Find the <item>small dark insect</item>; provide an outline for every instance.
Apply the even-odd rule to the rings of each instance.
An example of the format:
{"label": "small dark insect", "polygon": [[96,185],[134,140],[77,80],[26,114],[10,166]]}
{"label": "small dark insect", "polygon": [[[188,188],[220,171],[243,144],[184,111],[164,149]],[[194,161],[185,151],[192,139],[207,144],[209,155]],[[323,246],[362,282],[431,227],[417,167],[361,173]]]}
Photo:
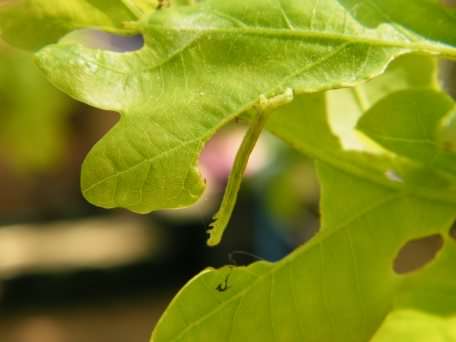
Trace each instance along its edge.
{"label": "small dark insect", "polygon": [[216,288],[217,291],[222,292],[223,292],[227,291],[230,287],[228,283],[229,281],[230,275],[231,277],[231,272],[227,274],[224,280],[224,282],[220,283]]}

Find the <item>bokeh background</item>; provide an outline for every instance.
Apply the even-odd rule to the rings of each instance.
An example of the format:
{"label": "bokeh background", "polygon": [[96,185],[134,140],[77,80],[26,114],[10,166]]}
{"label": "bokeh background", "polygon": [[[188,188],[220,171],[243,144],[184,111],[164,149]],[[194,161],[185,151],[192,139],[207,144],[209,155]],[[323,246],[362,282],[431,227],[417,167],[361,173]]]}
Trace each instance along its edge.
{"label": "bokeh background", "polygon": [[[81,163],[88,151],[117,121],[118,114],[97,110],[71,100],[48,84],[34,64],[31,56],[0,42],[0,342],[79,342],[83,341],[112,342],[147,342],[155,323],[177,290],[193,276],[207,266],[217,267],[225,264],[244,265],[259,259],[278,260],[312,236],[319,227],[319,188],[312,162],[268,134],[263,135],[252,156],[234,215],[222,245],[214,250],[205,246],[206,230],[220,201],[235,154],[246,129],[242,122],[232,122],[209,142],[199,162],[208,182],[208,188],[203,198],[193,208],[161,212],[140,216],[121,210],[104,210],[91,206],[81,196],[79,182]],[[89,46],[120,51],[138,49],[142,44],[141,37],[122,38],[95,31],[80,31],[67,38],[78,40]],[[442,82],[455,93],[456,67],[452,63],[442,62]],[[418,252],[422,254],[433,242],[418,245],[408,257],[413,263]]]}

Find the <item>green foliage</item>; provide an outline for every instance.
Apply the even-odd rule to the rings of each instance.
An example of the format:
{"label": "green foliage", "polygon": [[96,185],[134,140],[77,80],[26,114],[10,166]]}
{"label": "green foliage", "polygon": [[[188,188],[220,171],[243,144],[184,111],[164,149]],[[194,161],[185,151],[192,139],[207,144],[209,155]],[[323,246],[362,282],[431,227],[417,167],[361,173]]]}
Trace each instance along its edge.
{"label": "green foliage", "polygon": [[44,78],[38,68],[34,65],[31,57],[20,53],[0,49],[0,143],[1,157],[11,165],[19,172],[25,173],[45,170],[63,157],[66,144],[66,120],[70,103],[69,99],[52,87]]}
{"label": "green foliage", "polygon": [[29,0],[21,0],[10,3],[0,5],[0,27],[3,39],[17,46],[28,49],[36,49],[56,41],[67,33],[76,29],[87,28],[97,28],[114,32],[126,32],[130,31],[125,27],[125,22],[137,19],[143,12],[156,7],[156,0]]}
{"label": "green foliage", "polygon": [[[339,108],[354,108],[367,120],[382,112],[383,103],[393,97],[401,110],[400,115],[387,116],[380,127],[395,127],[388,119],[407,118],[418,123],[415,102],[410,102],[408,96],[398,98],[399,94],[420,93],[414,100],[421,105],[420,115],[434,117],[433,126],[422,126],[432,131],[437,129],[438,118],[446,114],[450,100],[436,88],[434,62],[427,57],[407,56],[392,65],[386,74],[357,88],[303,96],[272,114],[269,124],[271,130],[298,149],[316,158],[322,190],[321,210],[322,214],[322,226],[319,235],[276,264],[256,263],[247,268],[227,268],[219,270],[206,270],[184,287],[171,304],[154,333],[152,341],[187,340],[218,340],[227,335],[233,340],[266,341],[366,341],[375,333],[384,317],[392,312],[377,338],[396,339],[395,325],[400,318],[404,305],[412,315],[436,315],[435,320],[446,322],[441,313],[423,305],[422,292],[435,295],[435,303],[448,303],[447,293],[454,290],[451,255],[455,246],[448,233],[455,215],[454,177],[447,177],[443,186],[440,173],[433,174],[428,163],[414,157],[413,153],[404,157],[366,142],[366,138],[353,142],[357,136],[354,128],[358,119],[352,120],[352,128],[336,129],[342,136],[336,136],[333,131],[345,112]],[[445,247],[434,264],[424,272],[415,275],[399,277],[393,270],[393,262],[399,250],[408,240],[441,233],[445,240]],[[411,125],[402,127],[404,135],[415,141],[423,136]],[[222,283],[229,274],[230,290],[222,293],[216,291],[217,284]],[[446,315],[456,315],[456,303],[448,308]],[[343,141],[352,143],[352,150],[342,147]],[[364,101],[359,101],[359,94],[364,94]],[[195,307],[194,301],[205,304]],[[406,329],[402,334],[414,334]],[[335,100],[340,106],[331,106]],[[419,152],[423,146],[414,146]],[[442,282],[436,281],[436,273]]]}
{"label": "green foliage", "polygon": [[[93,148],[83,165],[82,190],[88,201],[105,208],[122,207],[141,213],[190,205],[198,199],[204,188],[196,163],[202,148],[217,130],[242,113],[255,122],[252,109],[290,88],[295,96],[294,101],[271,112],[267,128],[299,151],[315,159],[321,184],[321,230],[313,239],[277,263],[258,262],[248,266],[206,270],[189,282],[174,299],[154,331],[152,341],[186,340],[191,341],[365,341],[372,337],[377,341],[455,338],[451,326],[456,316],[454,263],[456,248],[448,233],[456,214],[456,168],[453,144],[455,103],[437,86],[437,63],[430,55],[456,59],[456,11],[444,8],[437,0],[378,1],[330,0],[301,1],[297,0],[243,1],[208,0],[200,4],[157,10],[126,26],[130,33],[143,33],[146,45],[140,50],[123,54],[92,49],[63,40],[36,53],[38,64],[53,84],[74,98],[102,109],[118,111],[121,117],[116,126]],[[399,276],[393,269],[393,261],[406,241],[434,234],[441,234],[445,245],[434,261],[418,272]],[[218,238],[228,220],[241,177],[235,173],[222,210],[220,226],[215,233]],[[245,151],[241,148],[238,171],[242,170],[255,135],[247,135]],[[130,19],[102,10],[111,19],[110,29],[123,31],[118,24]],[[10,20],[19,27],[27,16],[36,21],[36,12],[21,13]],[[72,12],[69,6],[65,15],[89,17],[97,11]],[[66,27],[59,35],[76,26],[64,15]],[[57,38],[43,31],[42,43]],[[41,9],[48,8],[39,1],[28,1]],[[86,26],[107,26],[93,20]],[[110,12],[120,4],[113,3]],[[219,285],[228,285],[222,292]]]}
{"label": "green foliage", "polygon": [[[83,165],[82,186],[85,197],[91,202],[105,208],[122,207],[138,212],[191,205],[198,199],[205,187],[196,166],[197,158],[207,140],[222,126],[256,103],[260,95],[272,96],[290,87],[297,93],[312,92],[336,87],[352,85],[381,73],[391,59],[407,52],[428,52],[455,57],[456,49],[450,46],[456,39],[449,17],[454,14],[434,5],[426,16],[442,23],[439,30],[424,30],[421,26],[421,17],[406,17],[399,32],[396,24],[389,23],[376,7],[358,5],[350,16],[350,3],[335,1],[313,8],[291,2],[288,9],[261,2],[243,2],[207,1],[198,6],[169,9],[152,15],[138,24],[138,30],[144,34],[146,46],[137,52],[125,54],[93,50],[77,45],[62,43],[42,49],[37,56],[39,65],[56,86],[75,98],[100,108],[121,112],[121,120],[111,132],[95,146]],[[416,7],[423,11],[421,2],[417,1]],[[258,12],[264,13],[259,22]]]}
{"label": "green foliage", "polygon": [[[392,271],[392,260],[403,243],[409,239],[437,232],[445,233],[454,218],[454,207],[422,200],[381,187],[320,163],[319,169],[323,190],[322,208],[323,224],[321,233],[307,244],[276,264],[256,263],[247,268],[206,270],[184,287],[167,310],[153,336],[152,341],[167,341],[176,340],[203,341],[229,339],[236,341],[366,341],[373,333],[389,310],[403,281]],[[222,293],[216,290],[217,285],[223,282],[228,274],[230,289]]]}

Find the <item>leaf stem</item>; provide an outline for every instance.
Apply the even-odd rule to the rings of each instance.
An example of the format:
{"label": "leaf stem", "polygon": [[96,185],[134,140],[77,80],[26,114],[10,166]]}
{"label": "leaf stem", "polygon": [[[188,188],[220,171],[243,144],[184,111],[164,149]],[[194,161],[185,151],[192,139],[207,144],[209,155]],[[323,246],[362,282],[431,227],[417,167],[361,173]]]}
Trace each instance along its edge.
{"label": "leaf stem", "polygon": [[211,229],[208,230],[209,238],[207,242],[208,246],[215,246],[220,243],[224,232],[228,224],[235,206],[243,175],[244,175],[248,162],[250,156],[269,117],[269,114],[275,109],[292,101],[294,96],[292,89],[288,89],[283,93],[268,99],[263,95],[261,95],[259,101],[255,107],[256,113],[237,153],[230,176],[229,176],[223,199],[219,209],[212,219],[214,220],[210,225]]}
{"label": "leaf stem", "polygon": [[352,88],[355,98],[358,103],[361,110],[366,111],[369,109],[369,101],[366,94],[365,94],[364,90],[361,86],[357,85]]}

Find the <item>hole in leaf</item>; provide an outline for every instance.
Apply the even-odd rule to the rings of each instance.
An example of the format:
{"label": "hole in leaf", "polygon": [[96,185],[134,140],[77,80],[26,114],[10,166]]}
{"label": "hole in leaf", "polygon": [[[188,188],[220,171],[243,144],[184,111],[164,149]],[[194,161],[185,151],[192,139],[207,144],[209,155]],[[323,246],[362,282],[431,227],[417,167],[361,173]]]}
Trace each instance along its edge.
{"label": "hole in leaf", "polygon": [[453,239],[456,240],[456,223],[454,224],[453,225],[449,232],[449,236]]}
{"label": "hole in leaf", "polygon": [[441,235],[437,234],[422,238],[408,241],[400,250],[394,261],[393,270],[399,274],[405,274],[416,271],[432,261],[443,246],[444,241]]}
{"label": "hole in leaf", "polygon": [[454,99],[456,99],[456,64],[454,61],[444,60],[440,62],[439,79],[440,83],[445,91]]}
{"label": "hole in leaf", "polygon": [[116,52],[129,52],[139,50],[144,47],[144,39],[142,35],[132,35],[128,36],[118,35],[112,33],[91,29],[82,29],[70,33],[63,38],[63,41],[68,42],[73,42],[81,44],[89,48],[106,50]]}

